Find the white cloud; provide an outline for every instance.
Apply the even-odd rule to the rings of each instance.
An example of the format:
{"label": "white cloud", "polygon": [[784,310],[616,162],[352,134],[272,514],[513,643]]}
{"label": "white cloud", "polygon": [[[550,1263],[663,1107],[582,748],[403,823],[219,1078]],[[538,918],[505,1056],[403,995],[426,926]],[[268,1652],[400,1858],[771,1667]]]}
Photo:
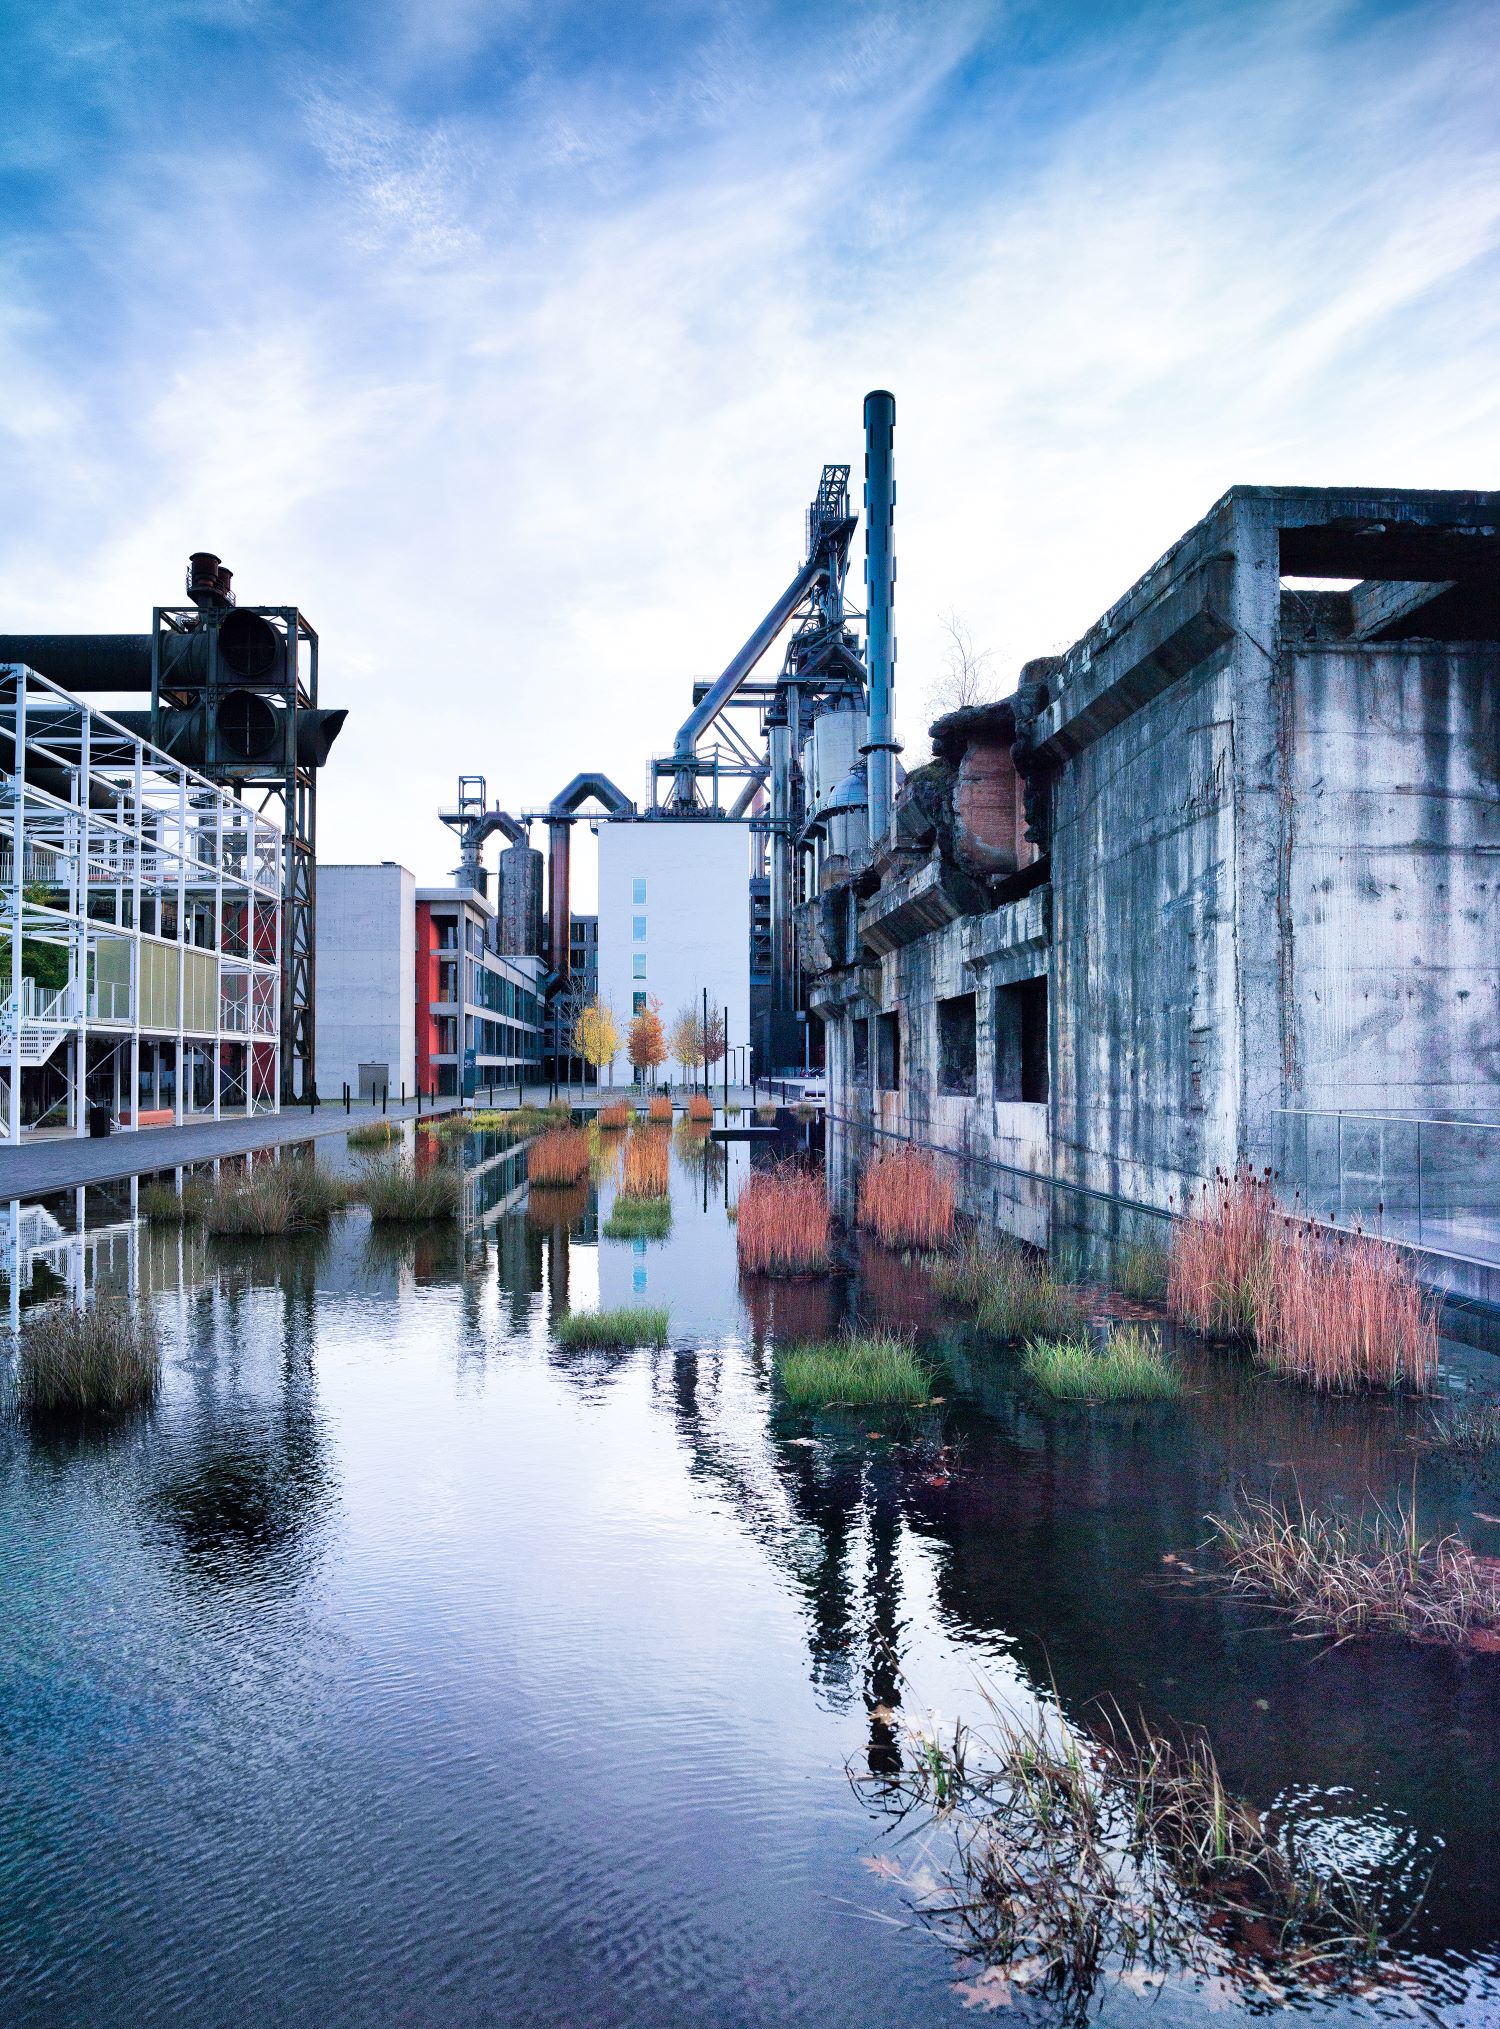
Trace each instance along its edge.
{"label": "white cloud", "polygon": [[[1492,371],[1497,217],[1491,59],[1466,7],[1389,17],[1287,7],[1228,16],[1155,43],[1150,13],[1114,43],[1030,56],[1028,76],[985,70],[986,11],[870,9],[859,38],[809,37],[794,64],[740,12],[644,91],[536,64],[493,115],[468,98],[429,118],[330,69],[302,97],[304,131],[326,168],[291,204],[268,159],[236,154],[193,204],[188,163],[155,165],[171,204],[114,201],[118,270],[146,275],[85,396],[49,365],[36,318],[15,324],[17,461],[34,511],[0,538],[0,599],[12,624],[141,625],[194,546],[220,548],[248,598],[298,599],[323,633],[325,698],[352,711],[324,783],[323,846],[330,858],[401,857],[431,875],[453,859],[433,813],[460,771],[482,770],[511,807],[540,804],[581,766],[603,767],[633,794],[688,707],[690,677],[720,667],[783,585],[798,557],[802,511],[825,458],[859,463],[862,392],[886,384],[898,395],[900,694],[904,737],[921,748],[920,703],[951,609],[1008,665],[1066,643],[1235,480],[1476,484],[1492,476],[1500,435]],[[457,4],[422,61],[481,47],[505,17]]]}

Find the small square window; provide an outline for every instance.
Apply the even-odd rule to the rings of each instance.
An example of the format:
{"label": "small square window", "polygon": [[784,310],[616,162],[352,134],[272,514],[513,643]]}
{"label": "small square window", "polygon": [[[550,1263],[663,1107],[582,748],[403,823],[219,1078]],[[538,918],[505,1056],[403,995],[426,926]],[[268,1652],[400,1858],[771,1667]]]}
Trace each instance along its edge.
{"label": "small square window", "polygon": [[633,883],[633,902],[637,905],[645,904],[646,899],[646,882],[644,878],[634,878]]}
{"label": "small square window", "polygon": [[633,959],[633,977],[637,979],[644,979],[646,975],[646,958],[644,953],[636,953]]}
{"label": "small square window", "polygon": [[646,936],[646,918],[642,915],[633,917],[633,939],[638,942],[644,941]]}

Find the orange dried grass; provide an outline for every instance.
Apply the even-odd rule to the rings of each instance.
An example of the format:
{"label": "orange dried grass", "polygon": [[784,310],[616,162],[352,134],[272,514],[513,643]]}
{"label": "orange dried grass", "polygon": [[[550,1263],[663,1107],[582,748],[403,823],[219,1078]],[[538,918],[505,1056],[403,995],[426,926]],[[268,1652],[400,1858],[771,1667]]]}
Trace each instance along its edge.
{"label": "orange dried grass", "polygon": [[598,1114],[598,1124],[601,1129],[611,1131],[619,1131],[628,1128],[631,1123],[633,1109],[626,1101],[615,1101],[601,1107]]}
{"label": "orange dried grass", "polygon": [[829,1269],[832,1260],[831,1217],[823,1176],[792,1161],[754,1171],[739,1192],[736,1220],[737,1251],[741,1267],[747,1271],[786,1276],[818,1273]]}
{"label": "orange dried grass", "polygon": [[1256,1174],[1242,1166],[1231,1178],[1220,1173],[1204,1193],[1202,1208],[1182,1220],[1169,1249],[1168,1314],[1202,1332],[1252,1343],[1262,1364],[1327,1391],[1430,1385],[1437,1362],[1437,1312],[1404,1256],[1392,1244],[1364,1234],[1340,1234],[1289,1221],[1276,1207],[1269,1173]]}
{"label": "orange dried grass", "polygon": [[688,1118],[695,1122],[712,1122],[714,1115],[714,1107],[711,1098],[704,1093],[694,1092],[690,1097],[688,1103]]}
{"label": "orange dried grass", "polygon": [[952,1182],[931,1156],[914,1147],[878,1154],[868,1165],[860,1182],[857,1215],[859,1225],[873,1232],[884,1245],[895,1248],[940,1249],[951,1243],[955,1229],[955,1202]]}
{"label": "orange dried grass", "polygon": [[531,1145],[527,1153],[528,1178],[533,1187],[567,1187],[575,1185],[587,1177],[590,1163],[588,1135],[577,1128],[559,1128],[546,1131]]}
{"label": "orange dried grass", "polygon": [[1182,1220],[1174,1233],[1169,1256],[1167,1304],[1169,1315],[1207,1334],[1245,1340],[1254,1339],[1261,1297],[1269,1271],[1277,1216],[1269,1175],[1257,1175],[1242,1165],[1232,1177],[1219,1172],[1203,1193],[1201,1206]]}
{"label": "orange dried grass", "polygon": [[645,1128],[632,1131],[625,1147],[620,1188],[623,1195],[640,1198],[660,1198],[668,1195],[670,1179],[670,1138],[659,1129]]}
{"label": "orange dried grass", "polygon": [[673,1117],[673,1108],[671,1098],[665,1094],[656,1094],[650,1099],[647,1111],[649,1121],[653,1123],[670,1123]]}
{"label": "orange dried grass", "polygon": [[1299,1225],[1278,1234],[1272,1270],[1258,1311],[1257,1356],[1273,1369],[1327,1391],[1430,1386],[1437,1367],[1437,1311],[1405,1257],[1389,1242],[1363,1234],[1331,1234]]}

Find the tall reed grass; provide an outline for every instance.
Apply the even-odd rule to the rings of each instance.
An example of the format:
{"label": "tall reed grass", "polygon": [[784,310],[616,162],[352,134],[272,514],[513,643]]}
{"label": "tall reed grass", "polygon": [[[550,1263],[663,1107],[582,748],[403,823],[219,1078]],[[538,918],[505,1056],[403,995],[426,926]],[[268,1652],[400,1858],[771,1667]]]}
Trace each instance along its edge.
{"label": "tall reed grass", "polygon": [[626,1143],[621,1170],[621,1195],[638,1199],[667,1197],[670,1186],[670,1136],[661,1129],[648,1127],[632,1130]]}
{"label": "tall reed grass", "polygon": [[606,1131],[615,1132],[627,1129],[632,1123],[635,1117],[634,1109],[629,1103],[622,1101],[612,1101],[599,1109],[597,1118],[599,1127]]}
{"label": "tall reed grass", "polygon": [[400,1139],[400,1130],[397,1123],[383,1119],[378,1121],[364,1123],[348,1131],[346,1138],[347,1147],[352,1151],[377,1151],[388,1148]]}
{"label": "tall reed grass", "polygon": [[825,1182],[822,1174],[790,1160],[753,1171],[739,1191],[735,1227],[739,1266],[750,1272],[789,1276],[823,1273],[832,1265],[832,1223]]}
{"label": "tall reed grass", "polygon": [[1310,1511],[1301,1502],[1295,1512],[1268,1500],[1243,1496],[1231,1513],[1207,1517],[1236,1589],[1286,1609],[1297,1634],[1330,1637],[1335,1644],[1368,1634],[1391,1634],[1461,1646],[1500,1632],[1500,1571],[1494,1560],[1480,1560],[1459,1534],[1422,1538],[1412,1503],[1399,1503],[1394,1513],[1379,1506],[1356,1517]]}
{"label": "tall reed grass", "polygon": [[650,1122],[660,1124],[665,1123],[670,1124],[673,1118],[673,1105],[669,1094],[657,1093],[650,1098],[647,1109],[647,1117]]}
{"label": "tall reed grass", "polygon": [[970,1308],[981,1330],[1003,1339],[1062,1338],[1076,1329],[1083,1315],[1082,1292],[1056,1278],[1046,1260],[1007,1238],[987,1240],[969,1234],[955,1253],[932,1264],[932,1283],[942,1297]]}
{"label": "tall reed grass", "polygon": [[588,1176],[590,1164],[589,1138],[583,1131],[570,1127],[552,1127],[538,1137],[525,1152],[529,1182],[533,1188],[567,1187],[577,1185]]}
{"label": "tall reed grass", "polygon": [[1180,1222],[1169,1253],[1168,1312],[1202,1332],[1252,1343],[1261,1362],[1274,1371],[1328,1391],[1430,1386],[1437,1365],[1437,1313],[1405,1257],[1392,1244],[1368,1235],[1336,1233],[1289,1220],[1275,1206],[1270,1177],[1241,1168],[1233,1177],[1218,1175],[1199,1209]]}
{"label": "tall reed grass", "polygon": [[1365,1235],[1329,1234],[1304,1225],[1279,1230],[1256,1316],[1257,1355],[1268,1368],[1325,1390],[1345,1392],[1365,1388],[1428,1388],[1436,1376],[1438,1353],[1437,1306],[1422,1290],[1409,1261],[1391,1244]]}
{"label": "tall reed grass", "polygon": [[711,1123],[714,1118],[714,1106],[711,1098],[706,1094],[695,1091],[689,1097],[687,1110],[689,1119],[694,1122]]}
{"label": "tall reed grass", "polygon": [[876,1155],[867,1165],[859,1185],[857,1221],[888,1247],[936,1250],[950,1245],[955,1228],[955,1199],[951,1180],[930,1154],[915,1148],[903,1148]]}
{"label": "tall reed grass", "polygon": [[86,1309],[53,1305],[24,1318],[20,1328],[16,1372],[17,1401],[23,1417],[36,1424],[105,1418],[152,1405],[160,1387],[161,1357],[153,1321],[147,1311],[116,1302],[100,1302]]}

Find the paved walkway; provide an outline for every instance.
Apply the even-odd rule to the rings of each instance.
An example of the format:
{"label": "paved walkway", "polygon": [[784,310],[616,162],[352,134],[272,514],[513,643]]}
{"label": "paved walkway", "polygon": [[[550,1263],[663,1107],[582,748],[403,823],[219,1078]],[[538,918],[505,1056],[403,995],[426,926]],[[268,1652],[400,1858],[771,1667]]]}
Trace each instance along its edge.
{"label": "paved walkway", "polygon": [[[98,1138],[66,1136],[38,1140],[0,1151],[0,1199],[34,1196],[51,1191],[124,1178],[132,1174],[340,1132],[370,1121],[416,1119],[415,1103],[403,1107],[392,1105],[384,1117],[377,1108],[354,1107],[347,1117],[341,1106],[321,1105],[312,1113],[300,1106],[273,1114],[150,1128]],[[441,1099],[423,1109],[423,1117],[455,1110],[458,1101]]]}

